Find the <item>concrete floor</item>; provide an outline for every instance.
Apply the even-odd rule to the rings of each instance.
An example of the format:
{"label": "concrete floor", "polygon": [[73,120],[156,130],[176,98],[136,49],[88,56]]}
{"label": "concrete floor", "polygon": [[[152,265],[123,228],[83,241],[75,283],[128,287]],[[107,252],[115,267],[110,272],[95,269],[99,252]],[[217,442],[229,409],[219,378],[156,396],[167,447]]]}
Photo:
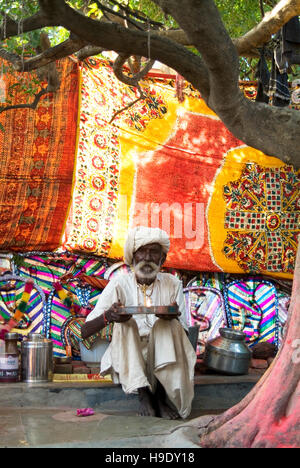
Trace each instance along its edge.
{"label": "concrete floor", "polygon": [[[191,415],[188,419],[171,421],[163,419],[137,416],[138,401],[135,395],[126,397],[119,386],[103,384],[73,384],[54,383],[29,385],[24,383],[8,384],[0,384],[0,447],[5,448],[118,448],[199,448],[198,439],[197,418],[202,415],[219,414],[239,401],[246,395],[258,380],[252,376],[233,377],[215,376],[203,376],[195,380],[195,396]],[[78,418],[76,408],[92,407],[96,413],[92,416]]]}
{"label": "concrete floor", "polygon": [[190,422],[164,420],[160,418],[139,417],[132,413],[112,414],[95,411],[95,415],[87,417],[77,417],[75,408],[0,408],[0,415],[1,420],[0,429],[1,440],[0,447],[5,448],[113,448],[143,448],[147,447],[172,448],[199,448],[197,433],[197,427]]}

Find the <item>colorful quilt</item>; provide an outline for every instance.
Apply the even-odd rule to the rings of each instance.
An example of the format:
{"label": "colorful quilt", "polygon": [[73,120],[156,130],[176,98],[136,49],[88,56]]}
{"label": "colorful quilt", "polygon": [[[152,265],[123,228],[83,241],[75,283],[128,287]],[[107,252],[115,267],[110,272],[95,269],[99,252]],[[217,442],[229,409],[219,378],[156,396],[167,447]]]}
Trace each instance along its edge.
{"label": "colorful quilt", "polygon": [[[38,285],[35,282],[33,288],[29,295],[28,301],[25,308],[23,318],[18,323],[17,327],[11,331],[18,333],[19,337],[26,336],[30,333],[39,333],[42,331],[46,310],[46,301],[44,293]],[[0,318],[7,322],[14,314],[17,307],[20,303],[24,292],[24,288],[26,280],[20,276],[14,275],[5,275],[0,277]]]}
{"label": "colorful quilt", "polygon": [[226,286],[224,293],[226,311],[229,327],[243,331],[246,336],[246,342],[250,347],[260,342],[267,342],[275,344],[278,348],[279,343],[278,338],[279,331],[278,308],[278,298],[276,288],[269,282],[253,279],[233,282]]}
{"label": "colorful quilt", "polygon": [[197,286],[192,286],[184,289],[187,317],[187,323],[192,326],[199,325],[199,330],[197,348],[197,357],[200,358],[204,354],[206,342],[214,339],[219,336],[219,329],[228,326],[225,310],[224,300],[222,295],[219,290],[211,287]]}
{"label": "colorful quilt", "polygon": [[[220,120],[205,104],[198,92],[184,81],[182,103],[176,98],[176,78],[150,75],[140,84],[145,97],[140,100],[137,89],[119,82],[114,76],[111,63],[104,59],[90,58],[79,65],[69,58],[56,62],[61,81],[60,91],[41,100],[36,111],[26,109],[0,114],[0,123],[7,132],[0,132],[0,251],[53,251],[58,249],[117,260],[122,260],[124,242],[129,228],[139,225],[165,228],[171,239],[171,247],[165,268],[220,273],[260,273],[292,279],[299,232],[300,188],[299,173],[296,169],[243,144],[228,131]],[[6,74],[5,85],[19,85],[19,75]],[[243,86],[246,98],[255,99],[255,86]],[[21,103],[25,100],[24,92],[20,88],[15,98]],[[45,269],[44,281],[46,285],[48,274]]]}
{"label": "colorful quilt", "polygon": [[78,343],[74,340],[67,341],[65,332],[69,332],[68,325],[73,319],[81,315],[82,309],[91,310],[95,305],[102,291],[101,289],[89,285],[85,280],[86,276],[99,279],[103,278],[107,265],[106,259],[93,258],[71,254],[67,253],[42,255],[29,255],[19,260],[18,271],[20,275],[26,279],[33,279],[38,286],[44,293],[46,298],[44,310],[44,315],[41,321],[40,331],[53,342],[53,355],[62,357],[66,355],[66,348],[67,344],[71,345],[74,356],[78,355],[77,351]]}
{"label": "colorful quilt", "polygon": [[[145,97],[123,111],[119,112],[139,97],[137,89],[120,83],[114,76],[109,61],[93,58],[83,62],[81,69],[81,98],[76,171],[74,177],[73,198],[63,238],[63,247],[71,252],[75,250],[117,259],[122,259],[124,243],[128,229],[136,225],[145,225],[164,228],[171,236],[171,249],[168,256],[166,267],[207,272],[252,273],[262,272],[287,278],[292,277],[297,241],[300,232],[299,219],[300,200],[299,189],[299,172],[274,157],[268,157],[261,152],[246,146],[229,132],[220,120],[205,104],[198,93],[185,81],[183,103],[176,100],[175,79],[149,77],[141,83]],[[255,91],[247,97],[255,97]]]}
{"label": "colorful quilt", "polygon": [[[5,131],[0,131],[0,239],[1,237],[0,250],[7,251],[53,250],[59,247],[71,197],[76,141],[76,126],[78,110],[78,65],[68,58],[57,62],[57,68],[61,82],[59,90],[53,94],[42,97],[36,110],[28,109],[11,110],[0,114],[0,122]],[[14,102],[23,103],[33,100],[32,96],[28,96],[18,85],[21,79],[18,73],[11,74],[7,73],[4,77],[7,90],[11,85],[16,92]]]}

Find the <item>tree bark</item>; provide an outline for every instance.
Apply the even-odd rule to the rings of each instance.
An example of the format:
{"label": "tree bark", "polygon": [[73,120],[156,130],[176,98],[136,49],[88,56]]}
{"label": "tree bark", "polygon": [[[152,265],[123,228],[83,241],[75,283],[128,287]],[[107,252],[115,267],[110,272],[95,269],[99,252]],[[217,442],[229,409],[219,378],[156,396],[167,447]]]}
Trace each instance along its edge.
{"label": "tree bark", "polygon": [[[63,26],[76,36],[76,41],[70,41],[40,56],[41,63],[63,56],[63,49],[68,45],[73,52],[81,41],[106,50],[113,50],[122,55],[136,55],[158,60],[175,70],[198,90],[207,104],[220,118],[233,135],[248,145],[262,151],[267,155],[278,157],[284,162],[300,167],[300,153],[298,149],[300,142],[300,112],[291,109],[275,107],[247,100],[239,89],[239,62],[237,48],[227,33],[213,0],[154,0],[167,14],[171,14],[185,33],[189,42],[197,48],[201,55],[201,58],[182,45],[172,40],[160,36],[160,31],[148,32],[127,28],[114,22],[98,21],[85,16],[71,7],[64,0],[39,0],[40,9],[39,13],[23,20],[22,27],[23,32],[46,26]],[[246,42],[255,48],[262,40],[266,40],[269,32],[273,32],[292,16],[300,13],[300,0],[281,0],[269,15],[269,20],[262,21],[257,29],[250,31],[247,37],[239,41],[239,47],[245,47]],[[17,35],[18,23],[7,17],[6,32],[10,35]],[[32,59],[28,66],[37,66],[38,60]],[[254,37],[257,32],[259,40],[255,41]]]}
{"label": "tree bark", "polygon": [[[300,168],[299,140],[300,112],[286,108],[277,108],[245,99],[238,86],[239,70],[238,53],[223,24],[215,4],[212,0],[153,0],[167,13],[172,15],[187,36],[189,41],[200,51],[201,58],[183,46],[171,40],[161,37],[158,32],[148,32],[129,29],[119,24],[94,20],[75,10],[62,0],[39,0],[40,12],[24,20],[22,27],[24,31],[28,31],[32,23],[32,29],[46,25],[61,25],[74,34],[77,39],[44,54],[39,59],[43,60],[63,55],[63,49],[67,44],[74,49],[80,41],[108,50],[113,50],[122,55],[136,55],[158,60],[174,69],[198,90],[207,104],[220,118],[233,135],[248,145],[262,151],[267,155],[276,156],[285,162]],[[278,27],[294,13],[300,12],[300,0],[283,0],[276,6],[277,10],[272,12],[272,32]],[[6,30],[16,35],[17,23],[9,18]],[[29,66],[37,65],[37,61],[33,60]],[[254,31],[248,36],[253,39]],[[264,32],[260,37],[267,38]],[[259,30],[263,29],[261,24]]]}
{"label": "tree bark", "polygon": [[[199,51],[203,59],[204,65],[207,69],[209,87],[207,93],[202,96],[210,108],[218,115],[225,125],[235,136],[246,144],[260,150],[268,155],[276,156],[285,162],[300,167],[300,155],[298,148],[300,137],[300,115],[299,111],[287,108],[280,108],[247,100],[243,95],[238,86],[239,68],[238,57],[236,49],[223,24],[218,11],[213,0],[201,0],[194,2],[186,0],[153,0],[166,12],[172,15]],[[295,7],[300,8],[300,0],[296,0]],[[195,87],[195,82],[191,82]],[[201,86],[196,89],[201,90]]]}
{"label": "tree bark", "polygon": [[283,344],[277,356],[268,370],[249,394],[238,404],[213,420],[205,430],[200,429],[206,424],[206,420],[199,418],[200,438],[200,446],[207,448],[296,448],[300,446],[300,385],[299,381],[300,371],[300,247],[298,249],[288,323],[289,324]]}
{"label": "tree bark", "polygon": [[299,14],[300,6],[300,0],[281,0],[271,11],[266,13],[262,21],[243,36],[235,40],[234,42],[237,48],[239,55],[248,55],[251,50],[254,50],[263,45],[270,40],[271,36],[276,33],[279,29],[293,17]]}

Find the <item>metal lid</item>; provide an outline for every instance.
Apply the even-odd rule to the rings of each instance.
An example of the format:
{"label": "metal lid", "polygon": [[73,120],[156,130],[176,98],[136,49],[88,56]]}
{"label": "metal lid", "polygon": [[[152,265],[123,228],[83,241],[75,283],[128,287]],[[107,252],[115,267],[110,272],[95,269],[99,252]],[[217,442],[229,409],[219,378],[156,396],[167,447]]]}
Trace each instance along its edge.
{"label": "metal lid", "polygon": [[24,337],[23,341],[21,342],[21,346],[26,348],[30,348],[31,347],[36,348],[53,347],[53,343],[52,340],[48,339],[44,336],[40,334],[36,333],[30,333],[29,332],[28,337]]}
{"label": "metal lid", "polygon": [[28,335],[28,339],[31,341],[43,341],[45,337],[43,335],[36,333],[29,333]]}
{"label": "metal lid", "polygon": [[5,335],[5,340],[17,340],[18,338],[18,334],[14,332],[7,332]]}
{"label": "metal lid", "polygon": [[244,341],[246,337],[245,336],[244,332],[237,330],[232,329],[224,327],[219,329],[219,332],[222,337],[227,338],[233,340],[240,341]]}

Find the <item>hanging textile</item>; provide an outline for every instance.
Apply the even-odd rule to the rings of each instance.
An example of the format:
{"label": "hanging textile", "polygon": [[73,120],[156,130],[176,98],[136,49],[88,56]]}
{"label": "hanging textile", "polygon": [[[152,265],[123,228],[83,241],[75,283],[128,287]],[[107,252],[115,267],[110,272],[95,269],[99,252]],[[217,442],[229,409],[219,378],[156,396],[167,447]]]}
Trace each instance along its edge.
{"label": "hanging textile", "polygon": [[[93,58],[83,62],[81,69],[81,100],[76,172],[74,176],[74,190],[72,203],[63,238],[63,248],[119,259],[123,257],[123,247],[128,229],[137,225],[145,225],[164,228],[171,237],[171,247],[165,266],[178,269],[235,273],[260,272],[291,278],[299,228],[297,221],[300,207],[299,186],[299,174],[294,168],[245,145],[231,134],[215,114],[207,107],[197,91],[184,80],[181,87],[184,100],[178,103],[175,79],[149,77],[140,84],[146,97],[119,113],[139,96],[137,90],[118,81],[115,77],[109,61]],[[255,100],[256,90],[247,89],[243,91]],[[280,206],[270,202],[280,196]],[[258,212],[261,223],[253,223]],[[245,257],[241,252],[240,245],[245,245]],[[279,248],[275,259],[276,243]],[[261,250],[263,258],[258,257]]]}
{"label": "hanging textile", "polygon": [[[207,107],[197,91],[183,79],[180,83],[181,101],[176,98],[176,78],[148,77],[140,84],[146,97],[127,107],[139,97],[137,89],[119,82],[114,76],[111,64],[106,60],[92,58],[83,62],[80,72],[80,106],[78,118],[78,65],[69,59],[58,61],[57,66],[61,81],[59,92],[42,98],[36,111],[26,109],[0,114],[0,122],[6,132],[0,132],[0,150],[3,163],[0,169],[0,226],[2,250],[53,250],[60,246],[68,250],[117,259],[122,259],[124,241],[129,228],[139,224],[163,227],[171,236],[171,249],[165,266],[169,268],[234,273],[263,273],[292,279],[299,232],[299,171],[242,143],[229,132],[215,114]],[[256,88],[248,84],[242,88],[247,99],[256,99]],[[8,73],[5,77],[7,87],[19,78]],[[18,101],[23,103],[24,97],[20,91]],[[72,184],[75,152],[76,167]]]}
{"label": "hanging textile", "polygon": [[[77,356],[78,341],[74,340],[67,341],[65,331],[69,332],[68,323],[74,319],[90,312],[95,305],[101,293],[107,282],[103,277],[107,267],[107,263],[106,259],[86,257],[67,253],[54,254],[44,254],[39,255],[35,253],[18,259],[19,263],[18,268],[19,274],[27,280],[34,280],[44,292],[46,297],[44,318],[41,321],[40,331],[47,337],[53,341],[53,350],[54,356],[66,356],[68,351]],[[71,351],[67,349],[67,345],[71,347]],[[93,279],[92,284],[89,284],[90,279]]]}
{"label": "hanging textile", "polygon": [[26,336],[30,333],[39,333],[42,331],[46,310],[46,298],[41,288],[36,283],[31,280],[30,282],[17,275],[7,275],[0,276],[0,318],[6,322],[11,318],[15,318],[17,325],[11,331],[19,334],[19,336]]}
{"label": "hanging textile", "polygon": [[187,317],[187,323],[192,326],[199,325],[199,329],[197,345],[197,357],[200,358],[204,353],[206,343],[220,336],[219,329],[228,326],[225,310],[224,300],[222,295],[219,290],[211,287],[197,286],[191,286],[184,289]]}
{"label": "hanging textile", "polygon": [[[76,142],[76,127],[78,108],[78,65],[68,58],[56,62],[61,86],[55,93],[43,96],[39,102],[36,110],[30,109],[9,110],[0,114],[0,122],[4,130],[0,134],[0,250],[28,251],[33,250],[52,250],[59,247],[63,228],[70,202]],[[7,91],[12,86],[18,91],[14,98],[17,103],[23,103],[34,99],[17,86],[23,74],[13,73],[6,73],[4,77]]]}
{"label": "hanging textile", "polygon": [[226,313],[229,326],[245,333],[247,344],[251,347],[260,342],[267,342],[275,344],[277,348],[279,344],[278,337],[279,332],[278,309],[278,295],[275,287],[269,282],[250,278],[250,279],[232,282],[225,289],[224,293]]}

